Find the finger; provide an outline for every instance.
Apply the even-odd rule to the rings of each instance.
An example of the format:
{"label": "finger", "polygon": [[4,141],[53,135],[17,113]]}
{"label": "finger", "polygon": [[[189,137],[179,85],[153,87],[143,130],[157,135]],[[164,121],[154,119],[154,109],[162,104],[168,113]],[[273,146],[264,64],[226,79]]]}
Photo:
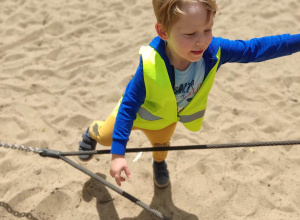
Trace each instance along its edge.
{"label": "finger", "polygon": [[121,182],[124,182],[125,180],[125,178],[121,176],[120,179]]}
{"label": "finger", "polygon": [[115,174],[111,169],[110,172],[111,177],[115,177]]}
{"label": "finger", "polygon": [[127,167],[126,166],[124,170],[126,175],[129,179],[131,177],[131,173],[129,168]]}
{"label": "finger", "polygon": [[119,174],[115,174],[115,176],[114,177],[116,182],[118,186],[121,186],[120,175]]}

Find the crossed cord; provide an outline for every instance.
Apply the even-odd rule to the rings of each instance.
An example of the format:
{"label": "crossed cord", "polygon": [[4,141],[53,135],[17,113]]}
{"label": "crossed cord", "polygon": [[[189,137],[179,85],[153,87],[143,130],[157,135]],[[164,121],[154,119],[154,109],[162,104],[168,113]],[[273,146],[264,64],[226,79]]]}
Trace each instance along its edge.
{"label": "crossed cord", "polygon": [[[98,154],[109,154],[111,150],[99,150],[87,151],[65,152],[56,151],[56,150],[32,148],[31,147],[27,148],[23,146],[4,144],[0,141],[0,147],[2,147],[30,151],[41,154],[39,156],[61,159],[75,168],[83,172],[116,192],[143,208],[156,217],[160,219],[166,220],[170,220],[172,219],[164,215],[160,212],[156,210],[149,207],[149,206],[133,196],[112,184],[101,177],[92,172],[76,163],[65,156],[87,155]],[[263,142],[241,143],[218,144],[206,145],[199,145],[179,146],[175,146],[152,148],[154,147],[146,148],[130,148],[126,149],[126,153],[139,152],[162,151],[194,150],[199,149],[212,149],[229,148],[252,147],[278,146],[281,145],[300,145],[300,140],[292,140],[290,141],[281,141]],[[9,212],[13,214],[18,217],[26,217],[29,219],[38,220],[29,213],[20,213],[15,211],[7,204],[3,202],[0,202],[0,206],[3,206]]]}

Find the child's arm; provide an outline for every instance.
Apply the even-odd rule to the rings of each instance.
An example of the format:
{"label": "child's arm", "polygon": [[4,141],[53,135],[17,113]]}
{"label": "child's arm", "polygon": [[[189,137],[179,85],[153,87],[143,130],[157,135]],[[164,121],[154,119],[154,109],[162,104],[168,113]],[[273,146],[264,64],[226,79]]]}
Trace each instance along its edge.
{"label": "child's arm", "polygon": [[126,159],[124,158],[126,147],[132,127],[138,111],[143,103],[145,99],[146,93],[143,76],[142,60],[140,60],[140,64],[134,76],[130,82],[127,86],[121,103],[119,109],[119,111],[117,115],[113,133],[113,140],[111,149],[112,157],[110,172],[111,176],[114,177],[118,185],[120,186],[122,181],[126,180],[120,175],[123,170],[128,177],[130,177],[130,171],[127,164]]}
{"label": "child's arm", "polygon": [[220,38],[216,38],[216,41],[219,41],[221,48],[221,54],[222,52],[220,63],[223,64],[229,62],[249,63],[250,62],[259,62],[280,57],[293,54],[300,51],[300,34],[295,35],[285,34],[284,35],[268,36],[269,37],[256,38],[246,41],[241,40],[237,40],[233,41],[225,39]]}
{"label": "child's arm", "polygon": [[120,105],[115,124],[113,134],[113,141],[111,151],[112,154],[116,154],[123,155],[125,154],[126,147],[133,124],[133,122],[136,118],[136,115],[144,101],[146,96],[145,84],[144,83],[143,73],[142,60],[140,60],[140,63],[134,76],[128,84],[126,88],[125,92],[123,96],[122,102]]}

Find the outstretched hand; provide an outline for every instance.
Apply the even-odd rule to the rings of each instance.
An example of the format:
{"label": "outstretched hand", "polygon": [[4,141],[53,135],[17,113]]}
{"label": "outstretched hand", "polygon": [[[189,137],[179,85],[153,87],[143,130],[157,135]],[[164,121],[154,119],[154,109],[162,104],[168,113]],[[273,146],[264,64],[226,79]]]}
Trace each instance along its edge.
{"label": "outstretched hand", "polygon": [[121,186],[121,182],[124,182],[125,180],[125,178],[121,176],[122,171],[124,171],[127,177],[130,178],[131,176],[131,174],[126,160],[124,156],[122,155],[112,154],[112,157],[110,169],[110,175],[115,178],[116,183],[120,186]]}

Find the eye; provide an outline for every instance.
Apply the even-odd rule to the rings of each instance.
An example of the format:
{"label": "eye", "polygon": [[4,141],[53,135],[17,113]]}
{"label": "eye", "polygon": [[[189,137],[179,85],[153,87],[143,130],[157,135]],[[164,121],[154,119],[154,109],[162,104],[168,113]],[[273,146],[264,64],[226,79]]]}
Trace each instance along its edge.
{"label": "eye", "polygon": [[195,32],[186,34],[187,36],[191,36],[195,35]]}
{"label": "eye", "polygon": [[209,32],[213,30],[212,29],[209,29],[205,30],[205,32]]}

